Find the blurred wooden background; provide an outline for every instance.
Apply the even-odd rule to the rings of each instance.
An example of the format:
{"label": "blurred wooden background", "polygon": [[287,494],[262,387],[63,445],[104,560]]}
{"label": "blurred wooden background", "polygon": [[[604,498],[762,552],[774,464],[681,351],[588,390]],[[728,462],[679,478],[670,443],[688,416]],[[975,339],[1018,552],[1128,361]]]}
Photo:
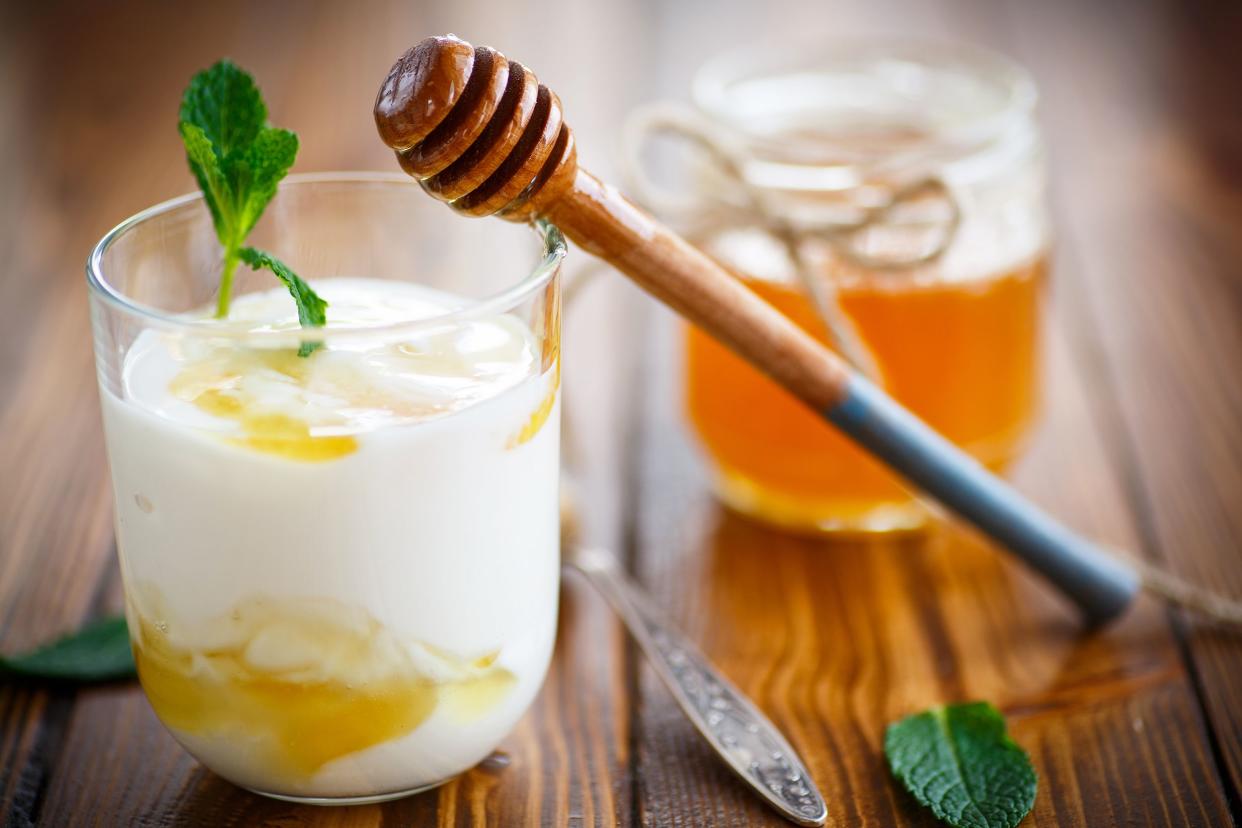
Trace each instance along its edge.
{"label": "blurred wooden background", "polygon": [[[385,2],[51,2],[0,6],[0,652],[26,648],[120,605],[109,492],[91,356],[83,262],[93,242],[124,216],[193,187],[174,128],[179,95],[192,72],[227,54],[257,74],[277,123],[302,135],[299,171],[394,168],[374,134],[369,108],[394,56],[426,34],[451,31],[525,61],[561,96],[585,165],[604,176],[614,173],[618,130],[629,107],[657,97],[685,97],[693,67],[722,48],[798,35],[909,34],[976,41],[1015,56],[1036,74],[1051,149],[1057,231],[1054,306],[1047,337],[1048,410],[1016,484],[1076,527],[1190,578],[1242,596],[1242,8],[1233,0],[1191,2],[977,0],[549,1],[537,4],[460,0]],[[593,288],[566,328],[566,391],[587,463],[582,483],[590,538],[613,546],[695,641],[786,730],[828,798],[832,825],[932,824],[886,776],[880,745],[886,722],[931,703],[986,697],[1002,707],[1041,775],[1032,825],[1229,825],[1242,817],[1242,639],[1145,599],[1113,629],[1084,635],[1070,611],[1029,575],[979,542],[948,528],[920,541],[826,545],[774,535],[721,511],[707,494],[702,469],[678,416],[672,319],[614,276]],[[761,825],[775,820],[711,758],[595,595],[573,580],[565,586],[557,660],[538,702],[503,748],[507,757],[427,795],[383,806],[319,811],[261,800],[201,770],[159,726],[135,685],[88,689],[0,686],[0,812],[6,825]]]}

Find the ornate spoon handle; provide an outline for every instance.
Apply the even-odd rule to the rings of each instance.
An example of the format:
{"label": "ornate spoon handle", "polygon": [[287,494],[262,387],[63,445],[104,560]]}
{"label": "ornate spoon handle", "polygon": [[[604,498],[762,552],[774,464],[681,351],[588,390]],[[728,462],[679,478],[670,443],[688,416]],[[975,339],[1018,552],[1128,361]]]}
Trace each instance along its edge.
{"label": "ornate spoon handle", "polygon": [[782,816],[802,826],[823,826],[827,816],[826,804],[796,753],[774,725],[755,706],[705,659],[685,637],[665,623],[636,585],[625,576],[610,553],[596,549],[576,549],[567,554],[566,562],[584,574],[619,614],[686,715],[726,763]]}

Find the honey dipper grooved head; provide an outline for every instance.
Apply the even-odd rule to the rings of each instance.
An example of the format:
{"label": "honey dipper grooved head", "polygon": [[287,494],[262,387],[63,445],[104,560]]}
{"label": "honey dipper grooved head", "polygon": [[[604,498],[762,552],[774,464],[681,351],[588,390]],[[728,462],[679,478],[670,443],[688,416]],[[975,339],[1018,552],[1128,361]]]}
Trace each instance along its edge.
{"label": "honey dipper grooved head", "polygon": [[576,156],[572,132],[563,121],[560,100],[525,67],[486,47],[475,47],[450,35],[426,38],[397,59],[380,89],[374,111],[377,127],[382,140],[395,151],[403,170],[419,181],[426,191],[461,213],[478,216],[494,214],[516,221],[528,221],[565,190],[576,174]]}

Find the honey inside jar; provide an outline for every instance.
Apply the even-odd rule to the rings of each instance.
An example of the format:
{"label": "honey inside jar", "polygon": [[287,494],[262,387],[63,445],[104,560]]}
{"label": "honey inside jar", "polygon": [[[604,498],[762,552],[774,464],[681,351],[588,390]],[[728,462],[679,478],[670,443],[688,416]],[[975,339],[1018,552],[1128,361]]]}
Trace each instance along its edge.
{"label": "honey inside jar", "polygon": [[[877,280],[840,288],[838,300],[876,360],[887,390],[933,427],[997,471],[1015,456],[1036,407],[1038,392],[1037,327],[1046,263],[1042,257],[984,279],[923,285]],[[923,515],[894,476],[791,395],[699,330],[687,328],[686,413],[716,469],[718,493],[731,507],[790,528],[867,530],[915,528]],[[825,344],[828,335],[809,298],[797,286],[747,278],[749,287]]]}
{"label": "honey inside jar", "polygon": [[[1035,115],[1036,90],[1027,72],[1002,56],[963,45],[878,40],[737,51],[712,60],[695,76],[695,118],[637,118],[632,158],[640,158],[644,138],[662,132],[693,139],[680,178],[668,176],[652,188],[661,168],[636,178],[652,203],[693,230],[703,250],[822,343],[841,341],[881,388],[953,442],[998,472],[1017,455],[1037,409],[1039,332],[1050,235],[1043,145]],[[816,533],[905,531],[925,526],[929,514],[894,475],[779,387],[696,329],[687,328],[684,383],[686,414],[710,465],[716,494],[727,506],[770,524]]]}

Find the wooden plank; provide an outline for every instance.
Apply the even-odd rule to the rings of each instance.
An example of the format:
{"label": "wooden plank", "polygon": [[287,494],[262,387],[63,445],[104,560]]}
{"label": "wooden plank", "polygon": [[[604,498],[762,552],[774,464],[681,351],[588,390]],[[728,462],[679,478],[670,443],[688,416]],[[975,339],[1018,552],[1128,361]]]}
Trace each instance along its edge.
{"label": "wooden plank", "polygon": [[[1238,105],[1236,77],[1242,76],[1242,14],[1230,3],[1150,4],[1138,15],[1130,3],[1079,4],[1081,18],[1063,15],[1048,4],[1010,3],[1021,55],[1043,82],[1046,119],[1051,126],[1061,233],[1079,261],[1078,274],[1063,287],[1090,321],[1080,326],[1082,356],[1092,361],[1092,389],[1107,420],[1106,436],[1127,477],[1125,485],[1147,552],[1187,579],[1242,598],[1242,509],[1242,431],[1237,427],[1242,410],[1242,250],[1237,229],[1242,225],[1242,109]],[[1236,819],[1242,806],[1242,638],[1180,613],[1177,624],[1215,739]]]}
{"label": "wooden plank", "polygon": [[[1071,611],[1032,576],[961,530],[947,529],[926,540],[824,543],[777,534],[722,511],[706,492],[703,468],[682,428],[667,375],[664,390],[653,398],[644,427],[638,573],[675,620],[785,730],[827,797],[834,825],[931,824],[889,780],[882,757],[882,731],[889,721],[933,703],[980,698],[992,700],[1007,713],[1016,738],[1030,750],[1043,783],[1031,825],[1152,824],[1218,825],[1229,819],[1194,692],[1160,607],[1145,600],[1119,624],[1098,634],[1084,635]],[[1135,542],[1121,490],[1102,453],[1078,372],[1059,334],[1052,343],[1048,416],[1015,479],[1021,488],[1083,531],[1122,547]],[[678,825],[708,807],[713,825],[776,824],[773,817],[712,758],[649,670],[643,669],[636,724],[638,792],[643,824]]]}
{"label": "wooden plank", "polygon": [[[63,79],[46,41],[21,36],[40,24],[32,9],[6,19],[19,47],[4,50],[7,77],[13,84],[5,109],[4,180],[9,183],[0,237],[5,267],[0,283],[0,370],[3,374],[0,395],[0,531],[0,645],[6,652],[25,648],[73,628],[99,609],[97,583],[112,559],[109,495],[93,376],[89,326],[81,273],[86,251],[108,225],[87,213],[84,199],[95,199],[98,210],[121,210],[112,195],[74,187],[75,176],[92,160],[73,148],[66,132],[74,114],[65,107],[50,112],[40,95]],[[0,814],[15,824],[30,822],[41,810],[77,696],[71,689],[6,684],[0,687],[0,719],[5,723],[0,745]],[[83,124],[73,137],[85,141],[97,137]],[[104,139],[95,147],[105,152],[115,148]]]}

